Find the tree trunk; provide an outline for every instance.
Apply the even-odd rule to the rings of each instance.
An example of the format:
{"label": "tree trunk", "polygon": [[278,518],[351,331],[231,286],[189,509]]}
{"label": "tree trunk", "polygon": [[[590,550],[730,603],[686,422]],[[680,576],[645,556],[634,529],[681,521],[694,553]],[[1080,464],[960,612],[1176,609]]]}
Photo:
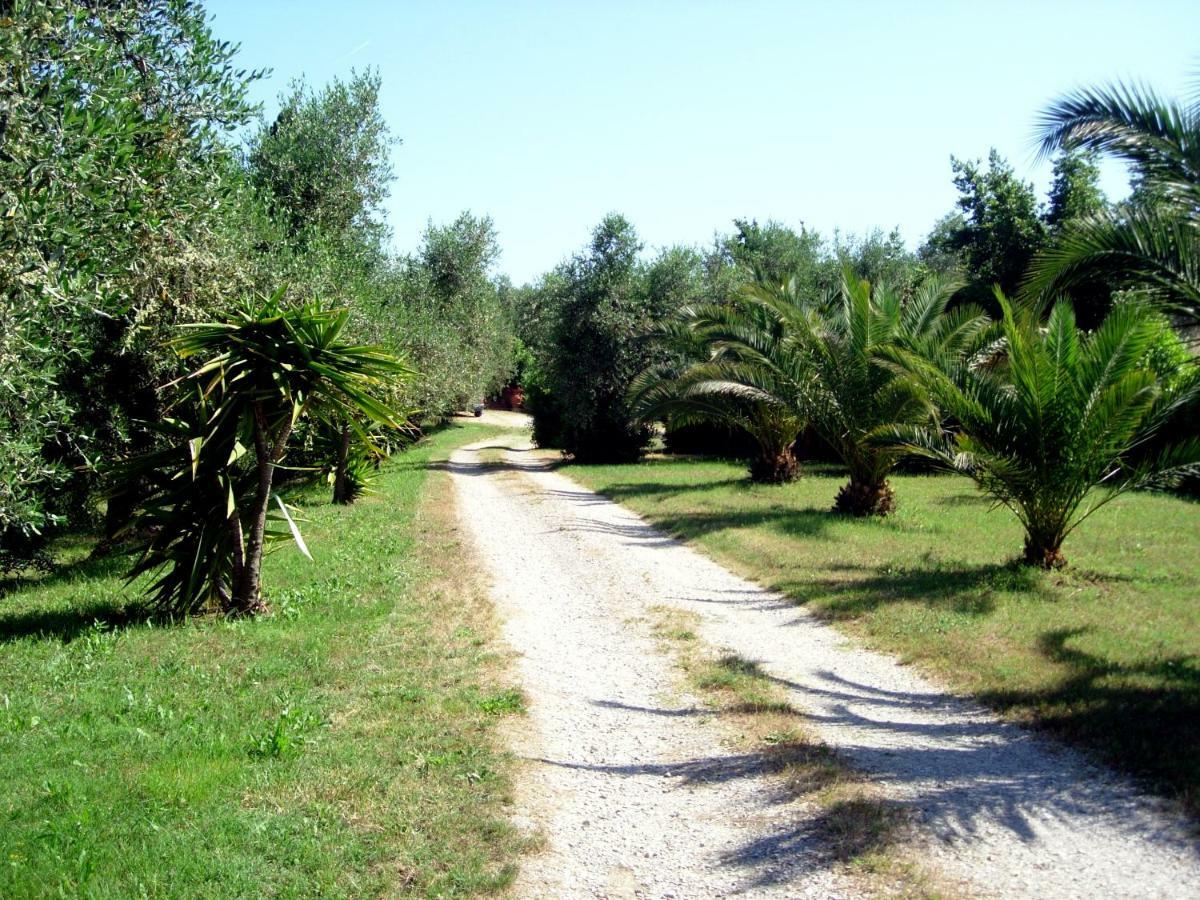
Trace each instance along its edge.
{"label": "tree trunk", "polygon": [[347,475],[347,471],[351,441],[351,432],[350,427],[348,423],[342,425],[340,446],[336,465],[332,500],[333,504],[349,504],[353,502]]}
{"label": "tree trunk", "polygon": [[136,510],[139,498],[139,486],[130,485],[127,489],[109,496],[106,507],[103,536],[90,553],[92,559],[100,558],[110,554],[120,541],[119,534],[128,523]]}
{"label": "tree trunk", "polygon": [[773,449],[762,449],[759,454],[752,462],[750,466],[750,477],[753,482],[767,484],[782,484],[795,480],[799,474],[799,465],[790,447],[781,450]]}
{"label": "tree trunk", "polygon": [[834,508],[837,512],[858,517],[877,516],[885,516],[894,510],[895,506],[894,492],[886,478],[877,480],[863,480],[851,477],[850,481],[842,487],[837,496]]}
{"label": "tree trunk", "polygon": [[1029,565],[1049,570],[1062,568],[1066,565],[1067,561],[1061,550],[1062,537],[1031,534],[1027,534],[1024,547],[1023,563]]}
{"label": "tree trunk", "polygon": [[258,482],[253,505],[250,511],[250,529],[241,573],[235,582],[233,592],[227,612],[233,615],[254,615],[266,611],[266,606],[261,597],[261,567],[265,538],[265,529],[275,465],[282,454],[291,431],[290,419],[286,421],[273,442],[269,439],[267,419],[261,402],[254,402],[254,433]]}

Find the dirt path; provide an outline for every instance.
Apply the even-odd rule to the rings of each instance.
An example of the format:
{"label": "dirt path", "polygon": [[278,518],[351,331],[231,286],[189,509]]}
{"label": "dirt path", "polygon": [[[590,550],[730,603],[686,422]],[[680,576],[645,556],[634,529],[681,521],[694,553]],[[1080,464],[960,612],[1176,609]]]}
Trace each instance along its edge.
{"label": "dirt path", "polygon": [[874,778],[888,796],[912,808],[923,836],[922,855],[950,879],[985,897],[1200,897],[1200,853],[1194,839],[1156,802],[1069,752],[949,696],[889,658],[863,650],[783,598],[747,582],[655,530],[630,512],[529,459],[520,437],[509,440],[508,466],[486,465],[472,447],[457,452],[452,463],[462,517],[490,569],[507,639],[520,655],[519,672],[530,701],[530,729],[516,750],[531,761],[520,802],[548,837],[548,848],[524,862],[518,896],[601,896],[703,897],[728,895],[810,897],[855,896],[855,885],[831,867],[812,826],[812,810],[790,800],[753,755],[730,753],[693,703],[670,701],[675,677],[644,623],[651,606],[669,605],[698,615],[702,639],[755,661],[808,713],[819,735]]}

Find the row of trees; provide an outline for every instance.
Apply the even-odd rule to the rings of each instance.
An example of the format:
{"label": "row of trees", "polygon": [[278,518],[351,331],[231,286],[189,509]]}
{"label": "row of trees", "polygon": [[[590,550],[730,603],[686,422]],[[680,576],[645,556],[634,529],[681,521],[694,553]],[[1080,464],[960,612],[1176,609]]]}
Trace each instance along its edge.
{"label": "row of trees", "polygon": [[594,230],[589,244],[537,282],[514,292],[518,334],[529,353],[529,362],[521,374],[534,415],[535,438],[544,445],[560,447],[582,461],[629,461],[637,458],[650,440],[651,428],[634,418],[629,395],[630,382],[643,370],[677,370],[690,359],[687,341],[665,340],[657,330],[678,311],[704,302],[716,306],[731,303],[757,276],[769,281],[789,280],[797,291],[821,293],[836,289],[846,265],[861,278],[890,278],[909,289],[929,270],[894,233],[875,232],[860,239],[825,241],[809,230],[795,231],[776,222],[736,221],[733,234],[719,236],[706,251],[682,246],[665,249],[648,261],[642,259],[643,246],[633,226],[621,215],[608,215]]}
{"label": "row of trees", "polygon": [[[815,435],[849,470],[835,509],[857,515],[885,515],[895,506],[888,475],[904,456],[920,456],[967,475],[1019,517],[1026,530],[1025,562],[1061,566],[1063,540],[1078,523],[1121,492],[1172,478],[1200,466],[1200,371],[1177,330],[1197,325],[1200,235],[1200,105],[1169,104],[1151,93],[1120,88],[1074,94],[1048,110],[1043,122],[1044,153],[1058,152],[1051,195],[1045,206],[994,151],[987,164],[953,161],[960,202],[916,255],[907,254],[896,235],[825,246],[812,232],[742,222],[707,255],[677,247],[642,265],[629,223],[612,216],[596,230],[591,247],[548,276],[528,297],[541,314],[538,329],[521,328],[541,352],[543,392],[534,394],[535,437],[584,461],[634,459],[646,447],[650,423],[661,419],[671,429],[712,424],[747,435],[755,447],[750,477],[776,484],[798,475],[797,446],[802,434]],[[1125,203],[1109,204],[1097,187],[1096,159],[1111,152],[1132,164],[1137,188]],[[668,268],[677,274],[669,293],[650,290]]]}
{"label": "row of trees", "polygon": [[[347,346],[380,344],[420,377],[388,378],[376,386],[377,400],[397,412],[408,431],[489,392],[510,376],[513,350],[512,291],[493,275],[499,247],[492,221],[467,214],[444,226],[430,225],[416,253],[393,254],[381,209],[392,177],[389,159],[394,142],[379,112],[379,77],[367,72],[316,90],[300,82],[287,89],[273,122],[262,121],[247,96],[251,84],[265,75],[236,67],[236,47],[212,36],[202,5],[194,0],[18,0],[6,11],[0,33],[0,483],[0,568],[49,562],[43,548],[57,529],[91,526],[100,515],[113,537],[153,489],[150,476],[106,480],[106,471],[118,459],[185,447],[163,432],[165,423],[188,418],[171,383],[191,372],[173,338],[188,323],[229,323],[278,294],[282,322],[296,309],[347,310],[338,337]],[[286,441],[289,464],[330,473],[340,502],[354,498],[370,460],[397,442],[373,432],[372,416],[349,404],[334,415],[298,421]],[[232,465],[252,469],[251,454]]]}

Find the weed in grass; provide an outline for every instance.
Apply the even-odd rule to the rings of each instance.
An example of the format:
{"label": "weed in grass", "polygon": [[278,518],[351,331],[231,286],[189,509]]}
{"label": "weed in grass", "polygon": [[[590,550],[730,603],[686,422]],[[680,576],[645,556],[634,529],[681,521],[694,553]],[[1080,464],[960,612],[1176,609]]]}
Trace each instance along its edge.
{"label": "weed in grass", "polygon": [[306,710],[285,707],[279,714],[273,725],[266,733],[251,738],[248,751],[251,757],[263,759],[277,759],[294,757],[306,746],[316,743],[311,735],[319,728],[326,724],[318,715]]}
{"label": "weed in grass", "polygon": [[500,715],[525,713],[525,700],[521,691],[514,689],[508,689],[492,695],[480,698],[477,705],[480,710],[491,715]]}

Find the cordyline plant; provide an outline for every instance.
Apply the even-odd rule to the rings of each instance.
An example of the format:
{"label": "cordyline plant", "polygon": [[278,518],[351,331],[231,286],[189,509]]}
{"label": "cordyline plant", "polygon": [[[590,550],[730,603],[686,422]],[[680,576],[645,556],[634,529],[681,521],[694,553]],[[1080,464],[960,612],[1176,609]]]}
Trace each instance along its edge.
{"label": "cordyline plant", "polygon": [[1080,333],[1070,303],[1061,300],[1054,306],[1044,328],[1033,305],[1016,309],[997,291],[1003,314],[1003,348],[985,361],[962,359],[940,366],[910,354],[895,354],[896,361],[918,376],[959,430],[952,436],[925,426],[896,426],[881,436],[966,475],[1018,517],[1026,532],[1023,562],[1051,569],[1066,565],[1061,548],[1066,537],[1095,511],[1125,491],[1167,480],[1200,463],[1200,440],[1193,438],[1166,447],[1152,443],[1158,430],[1182,405],[1195,402],[1200,383],[1165,395],[1159,378],[1144,361],[1162,323],[1134,302],[1118,304],[1093,334]]}
{"label": "cordyline plant", "polygon": [[[404,429],[406,417],[383,404],[376,396],[388,381],[413,375],[403,362],[378,347],[348,344],[338,339],[349,317],[345,309],[323,309],[315,302],[296,307],[284,306],[282,289],[270,297],[243,304],[223,320],[182,326],[183,333],[171,343],[182,359],[202,359],[202,365],[172,384],[182,395],[158,429],[165,439],[163,448],[127,462],[118,470],[123,479],[140,479],[148,493],[132,524],[150,536],[130,578],[149,572],[162,572],[148,589],[151,604],[164,612],[187,613],[212,605],[229,614],[252,614],[264,610],[260,585],[262,556],[268,540],[291,535],[304,553],[308,552],[285,503],[272,492],[275,472],[285,456],[294,427],[306,416],[357,423],[360,417],[391,429]],[[268,531],[268,521],[286,522],[287,530]]]}

